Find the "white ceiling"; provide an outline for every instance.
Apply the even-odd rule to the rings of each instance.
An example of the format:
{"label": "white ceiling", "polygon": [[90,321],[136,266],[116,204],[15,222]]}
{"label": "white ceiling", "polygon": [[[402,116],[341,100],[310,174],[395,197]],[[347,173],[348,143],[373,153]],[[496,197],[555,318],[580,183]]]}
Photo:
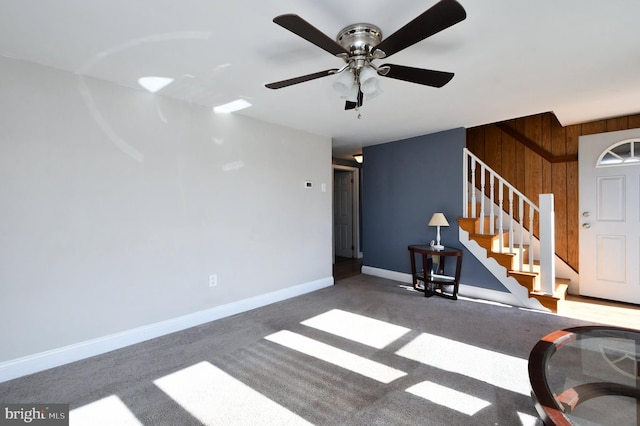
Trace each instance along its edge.
{"label": "white ceiling", "polygon": [[344,111],[344,102],[332,88],[332,76],[277,90],[265,89],[264,84],[341,66],[344,62],[272,22],[276,15],[295,12],[333,39],[344,26],[363,21],[379,26],[385,36],[392,33],[437,2],[433,0],[228,0],[2,0],[0,7],[0,55],[27,60],[143,90],[136,81],[143,76],[173,77],[176,81],[157,94],[214,107],[241,97],[254,104],[239,114],[333,138],[335,156],[348,156],[365,146],[458,127],[469,127],[553,110],[563,125],[640,112],[640,0],[459,0],[468,13],[466,20],[392,56],[384,62],[456,73],[451,83],[439,89],[386,78],[381,81],[384,94],[365,103],[359,120],[355,111]]}

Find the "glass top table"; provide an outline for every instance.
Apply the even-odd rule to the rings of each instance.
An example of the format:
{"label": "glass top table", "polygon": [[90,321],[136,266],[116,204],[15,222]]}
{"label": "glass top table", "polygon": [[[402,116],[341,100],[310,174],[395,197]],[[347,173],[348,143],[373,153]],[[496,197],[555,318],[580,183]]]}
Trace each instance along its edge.
{"label": "glass top table", "polygon": [[623,426],[627,425],[640,426],[640,330],[601,326],[589,326],[564,329],[548,334],[535,345],[529,356],[529,376],[532,388],[532,396],[536,404],[537,411],[546,425],[608,425]]}

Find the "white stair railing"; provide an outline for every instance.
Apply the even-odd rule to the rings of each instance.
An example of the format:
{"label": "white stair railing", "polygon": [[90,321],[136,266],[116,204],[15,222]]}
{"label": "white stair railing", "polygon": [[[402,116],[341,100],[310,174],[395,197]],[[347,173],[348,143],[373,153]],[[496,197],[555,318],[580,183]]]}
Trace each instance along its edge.
{"label": "white stair railing", "polygon": [[[553,295],[555,284],[555,260],[553,194],[539,194],[540,208],[466,148],[463,151],[464,160],[463,217],[479,218],[479,234],[485,234],[485,223],[487,216],[485,204],[489,203],[488,214],[489,234],[498,236],[500,254],[506,251],[517,255],[519,272],[534,272],[533,244],[534,234],[538,235],[540,247],[539,288],[534,290]],[[524,259],[525,245],[529,246],[527,264]],[[507,193],[507,206],[504,205],[505,189]],[[508,229],[504,230],[506,220]],[[507,239],[506,245],[504,239],[506,233]]]}

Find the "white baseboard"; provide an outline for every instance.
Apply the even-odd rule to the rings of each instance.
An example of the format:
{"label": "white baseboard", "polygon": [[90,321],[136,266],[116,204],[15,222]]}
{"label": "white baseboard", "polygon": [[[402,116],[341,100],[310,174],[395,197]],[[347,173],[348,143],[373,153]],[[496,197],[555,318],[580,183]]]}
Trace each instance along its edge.
{"label": "white baseboard", "polygon": [[361,269],[361,273],[364,274],[392,280],[405,283],[412,283],[412,278],[411,274],[404,273],[383,269],[367,266],[363,265]]}
{"label": "white baseboard", "polygon": [[518,300],[509,292],[503,292],[485,288],[475,286],[467,285],[461,283],[459,287],[459,295],[463,297],[478,299],[514,306],[519,306]]}
{"label": "white baseboard", "polygon": [[205,310],[145,326],[55,349],[0,363],[0,383],[6,381],[104,353],[209,322],[257,308],[328,287],[334,284],[333,276],[302,284]]}
{"label": "white baseboard", "polygon": [[[490,289],[468,285],[460,283],[458,292],[459,296],[490,301],[515,306],[520,306],[518,299],[508,292],[502,292]],[[362,274],[370,275],[405,283],[412,284],[412,278],[411,274],[393,271],[367,266],[362,266]]]}

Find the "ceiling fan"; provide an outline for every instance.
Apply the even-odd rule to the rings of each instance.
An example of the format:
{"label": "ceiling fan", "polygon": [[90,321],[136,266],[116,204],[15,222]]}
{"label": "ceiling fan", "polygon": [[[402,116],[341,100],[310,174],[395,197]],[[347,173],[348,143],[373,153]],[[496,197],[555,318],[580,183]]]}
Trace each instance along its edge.
{"label": "ceiling fan", "polygon": [[278,16],[272,21],[346,62],[342,68],[335,68],[276,82],[265,84],[267,88],[278,89],[331,75],[340,74],[333,85],[346,99],[345,110],[358,109],[363,103],[365,97],[370,98],[381,93],[376,75],[434,87],[442,87],[454,77],[453,73],[411,67],[386,63],[377,67],[372,61],[386,58],[465,19],[466,13],[463,7],[455,0],[441,0],[430,8],[391,35],[383,39],[380,29],[375,25],[363,23],[350,25],[341,30],[335,41],[296,14],[287,14]]}

